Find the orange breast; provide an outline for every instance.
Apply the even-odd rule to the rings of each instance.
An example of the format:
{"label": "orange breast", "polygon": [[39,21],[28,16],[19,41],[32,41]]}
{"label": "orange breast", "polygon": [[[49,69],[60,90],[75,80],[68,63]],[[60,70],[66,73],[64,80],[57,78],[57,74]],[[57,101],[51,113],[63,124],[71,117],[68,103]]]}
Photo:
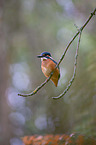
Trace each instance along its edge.
{"label": "orange breast", "polygon": [[[44,60],[43,59],[41,66],[42,71],[46,77],[49,77],[52,71],[55,69],[56,65],[52,60],[48,59]],[[60,75],[59,69],[57,67],[54,73],[51,78],[52,81],[57,88],[57,86]]]}

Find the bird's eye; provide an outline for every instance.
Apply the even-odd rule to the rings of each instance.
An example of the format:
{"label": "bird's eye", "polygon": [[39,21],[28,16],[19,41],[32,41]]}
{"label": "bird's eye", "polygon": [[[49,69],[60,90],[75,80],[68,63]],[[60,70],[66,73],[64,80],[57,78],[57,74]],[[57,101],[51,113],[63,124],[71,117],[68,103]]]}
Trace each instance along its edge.
{"label": "bird's eye", "polygon": [[42,55],[45,56],[45,54]]}

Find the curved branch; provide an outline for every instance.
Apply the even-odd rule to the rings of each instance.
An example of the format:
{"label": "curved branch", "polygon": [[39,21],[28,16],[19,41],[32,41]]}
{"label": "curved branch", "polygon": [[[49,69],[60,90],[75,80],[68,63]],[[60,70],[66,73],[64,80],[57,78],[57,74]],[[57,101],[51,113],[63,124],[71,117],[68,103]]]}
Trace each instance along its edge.
{"label": "curved branch", "polygon": [[[92,11],[90,15],[83,25],[76,33],[72,39],[70,41],[66,47],[63,54],[60,59],[57,65],[56,66],[56,67],[49,77],[39,86],[33,91],[29,94],[17,94],[20,96],[26,97],[34,95],[46,84],[48,83],[52,76],[57,67],[58,67],[64,58],[67,51],[70,46],[77,36],[80,34],[79,38],[80,36],[81,38],[81,33],[86,26],[89,22],[93,16],[94,14],[95,16],[96,9],[96,7],[93,12]],[[60,95],[61,96],[63,93],[65,96],[66,93],[69,89],[71,85],[68,85],[64,92]],[[71,82],[72,83],[74,79],[69,81]],[[55,99],[58,97],[53,97]],[[60,98],[61,98],[61,97],[57,96]]]}
{"label": "curved branch", "polygon": [[53,99],[58,99],[64,96],[66,93],[70,88],[74,80],[76,75],[77,61],[78,54],[79,48],[81,37],[81,33],[80,31],[79,36],[77,46],[75,57],[74,70],[73,76],[72,77],[70,81],[69,82],[69,83],[66,88],[63,92],[64,93],[62,93],[58,96],[57,97],[53,97]]}

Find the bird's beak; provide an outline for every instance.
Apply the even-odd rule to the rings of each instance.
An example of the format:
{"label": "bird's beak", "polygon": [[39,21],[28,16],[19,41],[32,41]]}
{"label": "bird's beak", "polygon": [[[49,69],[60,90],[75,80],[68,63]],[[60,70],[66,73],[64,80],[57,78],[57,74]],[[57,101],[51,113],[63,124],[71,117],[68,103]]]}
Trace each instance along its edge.
{"label": "bird's beak", "polygon": [[44,56],[40,55],[37,55],[38,58],[42,58]]}

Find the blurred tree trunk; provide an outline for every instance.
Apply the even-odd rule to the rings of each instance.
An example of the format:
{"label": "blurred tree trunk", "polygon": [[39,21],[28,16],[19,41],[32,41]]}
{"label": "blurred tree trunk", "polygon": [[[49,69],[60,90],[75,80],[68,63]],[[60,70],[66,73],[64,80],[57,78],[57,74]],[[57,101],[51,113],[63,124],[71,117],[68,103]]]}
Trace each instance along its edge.
{"label": "blurred tree trunk", "polygon": [[[7,97],[5,93],[6,93],[8,79],[8,67],[9,63],[8,65],[7,54],[7,48],[6,39],[3,21],[2,22],[3,17],[2,19],[2,14],[0,14],[0,20],[1,18],[0,25],[0,116],[3,116],[0,119],[0,123],[1,133],[0,138],[1,136],[1,142],[3,143],[0,143],[4,145],[8,144],[6,145],[10,144],[8,142],[10,138],[11,134],[11,132],[9,126],[8,114],[10,110],[8,105],[7,102]],[[1,5],[1,0],[0,2],[0,7]],[[1,6],[0,8],[1,10]],[[2,8],[3,10],[3,7]]]}
{"label": "blurred tree trunk", "polygon": [[[7,53],[4,51],[6,51],[5,48],[6,50],[5,45],[5,40],[6,42],[5,37],[3,34],[0,39],[0,116],[2,116],[0,119],[1,135],[0,135],[4,142],[5,140],[5,143],[2,143],[5,145],[6,144],[8,145],[8,141],[10,137],[11,133],[9,132],[11,132],[9,128],[9,124],[8,115],[10,110],[7,103],[7,97],[5,93],[6,93],[7,84],[8,78],[8,66],[7,57]],[[1,34],[3,32],[1,32],[2,30],[2,26],[0,29]]]}
{"label": "blurred tree trunk", "polygon": [[16,32],[16,29],[15,29],[18,23],[16,23],[16,21],[18,22],[18,11],[19,11],[17,7],[19,7],[19,1],[15,1],[9,0],[5,2],[5,0],[1,0],[0,3],[0,117],[1,115],[0,122],[0,139],[1,143],[0,144],[5,145],[10,145],[10,139],[14,136],[9,119],[10,108],[9,108],[7,100],[7,95],[6,91],[8,87],[9,71],[10,59],[12,54],[10,49],[11,43],[11,33]]}

